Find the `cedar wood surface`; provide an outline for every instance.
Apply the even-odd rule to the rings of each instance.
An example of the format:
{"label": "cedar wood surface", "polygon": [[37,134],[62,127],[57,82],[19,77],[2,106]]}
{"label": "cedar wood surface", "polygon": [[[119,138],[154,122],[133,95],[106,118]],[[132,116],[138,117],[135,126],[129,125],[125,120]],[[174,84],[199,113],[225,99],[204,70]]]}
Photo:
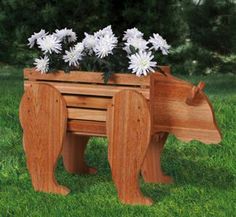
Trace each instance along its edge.
{"label": "cedar wood surface", "polygon": [[63,145],[63,153],[62,151],[63,159],[63,163],[65,168],[69,173],[82,174],[94,174],[96,173],[96,169],[88,166],[87,165],[84,158],[84,153],[88,142],[90,137],[88,136],[81,136],[71,133],[67,133],[64,144]]}
{"label": "cedar wood surface", "polygon": [[58,184],[55,178],[54,174],[58,158],[60,157],[65,133],[66,129],[67,117],[66,104],[59,91],[47,84],[32,84],[25,92],[21,101],[19,114],[21,123],[23,130],[23,140],[27,161],[27,166],[31,176],[33,186],[36,191],[41,191],[61,194],[65,195],[69,193],[69,189]]}
{"label": "cedar wood surface", "polygon": [[108,108],[107,117],[107,133],[109,142],[108,149],[108,158],[112,173],[112,177],[117,189],[119,198],[123,203],[134,204],[143,204],[148,205],[152,204],[151,199],[143,196],[140,190],[139,183],[139,178],[141,167],[147,151],[150,142],[151,126],[151,120],[149,106],[146,99],[140,94],[135,91],[130,90],[126,90],[120,92],[114,96],[112,106]]}

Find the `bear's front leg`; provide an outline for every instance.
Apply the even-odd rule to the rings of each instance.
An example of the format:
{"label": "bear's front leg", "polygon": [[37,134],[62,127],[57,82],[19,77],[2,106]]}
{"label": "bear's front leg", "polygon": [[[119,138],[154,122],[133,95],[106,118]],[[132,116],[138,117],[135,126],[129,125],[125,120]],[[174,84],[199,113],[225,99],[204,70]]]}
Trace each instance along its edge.
{"label": "bear's front leg", "polygon": [[66,104],[59,91],[47,84],[36,83],[28,86],[22,98],[20,106],[20,120],[23,130],[23,144],[26,155],[27,166],[31,176],[32,184],[35,190],[39,191],[62,194],[65,195],[69,193],[69,189],[57,183],[54,173],[56,167],[57,161],[61,154],[63,141],[66,130],[67,114]]}
{"label": "bear's front leg", "polygon": [[168,184],[173,182],[173,179],[169,176],[165,175],[161,167],[161,155],[166,141],[168,136],[168,133],[161,133],[161,132],[154,135],[153,136],[148,149],[144,162],[142,166],[142,175],[144,179],[145,182],[152,183],[157,183]]}
{"label": "bear's front leg", "polygon": [[149,107],[146,99],[138,92],[130,90],[123,90],[115,95],[113,98],[113,105],[108,109],[107,122],[107,131],[109,142],[108,153],[108,157],[112,173],[112,177],[117,189],[119,198],[121,202],[129,204],[149,205],[153,204],[151,198],[144,197],[140,190],[139,181],[140,170],[150,142],[150,134],[151,124]]}

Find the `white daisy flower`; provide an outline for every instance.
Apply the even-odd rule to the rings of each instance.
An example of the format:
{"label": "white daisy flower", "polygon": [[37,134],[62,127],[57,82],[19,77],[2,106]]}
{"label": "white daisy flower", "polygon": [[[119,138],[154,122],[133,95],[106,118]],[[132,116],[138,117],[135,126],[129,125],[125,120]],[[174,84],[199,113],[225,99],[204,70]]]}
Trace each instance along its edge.
{"label": "white daisy flower", "polygon": [[154,36],[152,37],[150,37],[149,41],[152,45],[151,49],[154,49],[156,51],[160,49],[161,50],[163,55],[167,55],[169,53],[168,49],[169,50],[171,46],[167,44],[166,40],[161,37],[163,36],[161,36],[157,33],[152,35]]}
{"label": "white daisy flower", "polygon": [[53,53],[51,52],[60,53],[62,49],[60,42],[60,41],[56,36],[52,35],[48,35],[43,38],[39,38],[37,41],[37,45],[38,44],[40,49],[45,53],[51,53],[49,54]]}
{"label": "white daisy flower", "polygon": [[129,39],[130,38],[141,38],[143,37],[143,33],[138,30],[138,29],[134,27],[135,28],[129,29],[127,29],[124,33],[123,39],[124,41]]}
{"label": "white daisy flower", "polygon": [[146,76],[150,71],[152,72],[155,70],[152,68],[156,67],[157,63],[155,61],[151,61],[154,57],[151,52],[139,52],[135,54],[134,54],[129,57],[130,60],[128,69],[131,69],[132,71],[132,73],[134,73],[138,76],[144,75]]}
{"label": "white daisy flower", "polygon": [[70,51],[65,51],[65,53],[67,54],[63,55],[63,60],[67,63],[68,61],[69,65],[70,66],[79,66],[79,60],[83,59],[82,58],[81,52],[79,52],[79,51],[75,49],[75,46],[74,48],[70,48]]}
{"label": "white daisy flower", "polygon": [[45,36],[49,33],[44,32],[46,31],[42,29],[39,31],[41,32],[35,33],[29,38],[28,39],[29,42],[28,45],[31,49],[35,44],[36,41],[40,38],[46,37]]}
{"label": "white daisy flower", "polygon": [[94,33],[94,36],[99,39],[107,35],[112,36],[113,35],[113,31],[112,30],[111,25],[110,25],[106,27],[101,30],[98,31]]}
{"label": "white daisy flower", "polygon": [[92,52],[95,46],[98,41],[98,39],[93,35],[89,35],[91,34],[84,33],[85,35],[85,37],[82,42],[83,42],[84,46],[84,48],[88,50],[90,55],[91,53],[92,55]]}
{"label": "white daisy flower", "polygon": [[[204,0],[192,0],[192,2],[196,5],[201,5],[206,1]],[[234,3],[236,2],[234,1],[233,1]]]}
{"label": "white daisy flower", "polygon": [[130,46],[132,46],[139,51],[144,51],[148,48],[147,43],[148,45],[148,42],[142,38],[129,38],[125,44],[124,50],[129,54],[131,53]]}
{"label": "white daisy flower", "polygon": [[71,30],[73,29],[69,29],[65,28],[60,30],[57,29],[53,35],[57,37],[59,40],[63,41],[64,39],[64,42],[67,38],[68,42],[75,42],[77,39],[76,33]]}
{"label": "white daisy flower", "polygon": [[103,58],[109,55],[110,54],[112,54],[112,50],[116,47],[117,43],[118,42],[117,37],[114,36],[114,34],[110,35],[108,34],[103,37],[99,39],[93,50],[94,50],[95,53],[97,57],[102,58]]}
{"label": "white daisy flower", "polygon": [[36,71],[41,71],[39,72],[44,73],[48,72],[49,68],[49,58],[46,56],[42,57],[44,58],[40,57],[42,58],[36,58],[34,64],[36,67]]}
{"label": "white daisy flower", "polygon": [[78,42],[80,43],[77,43],[74,47],[76,51],[82,54],[82,53],[84,50],[84,44],[82,42]]}

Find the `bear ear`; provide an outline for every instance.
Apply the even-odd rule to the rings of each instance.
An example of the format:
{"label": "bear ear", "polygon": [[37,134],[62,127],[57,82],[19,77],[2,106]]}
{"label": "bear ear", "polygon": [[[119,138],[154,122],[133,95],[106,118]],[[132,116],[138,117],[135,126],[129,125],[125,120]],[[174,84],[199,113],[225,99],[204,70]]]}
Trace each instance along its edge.
{"label": "bear ear", "polygon": [[200,81],[197,87],[199,92],[201,90],[202,91],[203,90],[205,86],[205,82]]}
{"label": "bear ear", "polygon": [[205,83],[201,81],[197,86],[193,86],[191,92],[191,94],[188,98],[187,96],[186,103],[189,105],[194,105],[194,101],[199,92],[203,90],[205,86]]}

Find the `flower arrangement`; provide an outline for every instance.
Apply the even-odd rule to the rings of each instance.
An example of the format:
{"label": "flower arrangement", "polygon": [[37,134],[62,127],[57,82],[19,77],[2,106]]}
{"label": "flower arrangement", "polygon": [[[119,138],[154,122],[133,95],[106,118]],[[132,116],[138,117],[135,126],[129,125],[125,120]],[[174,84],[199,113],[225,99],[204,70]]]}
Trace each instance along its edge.
{"label": "flower arrangement", "polygon": [[106,82],[116,69],[127,71],[127,69],[139,76],[145,76],[149,73],[158,70],[157,63],[154,59],[158,51],[161,51],[161,55],[167,55],[171,46],[157,33],[155,33],[147,40],[144,39],[144,34],[136,28],[128,29],[124,32],[123,37],[121,42],[119,42],[110,25],[92,34],[84,33],[85,37],[81,42],[77,42],[77,37],[75,32],[70,29],[64,28],[66,29],[56,30],[54,33],[50,34],[43,30],[37,33],[35,33],[28,39],[29,43],[28,44],[30,48],[35,47],[44,54],[40,57],[35,59],[34,63],[36,70],[42,73],[45,73],[59,69],[62,69],[66,72],[78,69],[88,71],[103,71],[104,79]]}

